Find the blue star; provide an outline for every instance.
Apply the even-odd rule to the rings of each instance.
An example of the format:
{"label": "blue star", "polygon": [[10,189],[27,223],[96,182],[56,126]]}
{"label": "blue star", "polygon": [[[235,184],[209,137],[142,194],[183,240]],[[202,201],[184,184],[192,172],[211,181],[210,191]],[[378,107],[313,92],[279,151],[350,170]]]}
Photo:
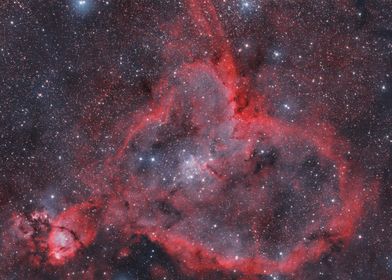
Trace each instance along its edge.
{"label": "blue star", "polygon": [[73,0],[73,6],[75,10],[75,11],[83,15],[87,14],[92,8],[92,0]]}

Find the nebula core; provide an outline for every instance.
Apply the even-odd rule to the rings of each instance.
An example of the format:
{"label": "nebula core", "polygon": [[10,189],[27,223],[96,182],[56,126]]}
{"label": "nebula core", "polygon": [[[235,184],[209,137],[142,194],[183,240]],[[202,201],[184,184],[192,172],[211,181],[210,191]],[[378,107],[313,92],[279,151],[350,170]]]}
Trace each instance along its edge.
{"label": "nebula core", "polygon": [[0,3],[2,25],[0,63],[2,80],[1,99],[0,232],[0,279],[226,279],[241,280],[272,279],[392,279],[391,213],[392,205],[391,181],[392,105],[391,55],[392,47],[392,4],[388,1],[258,1],[254,0],[114,1],[22,1]]}

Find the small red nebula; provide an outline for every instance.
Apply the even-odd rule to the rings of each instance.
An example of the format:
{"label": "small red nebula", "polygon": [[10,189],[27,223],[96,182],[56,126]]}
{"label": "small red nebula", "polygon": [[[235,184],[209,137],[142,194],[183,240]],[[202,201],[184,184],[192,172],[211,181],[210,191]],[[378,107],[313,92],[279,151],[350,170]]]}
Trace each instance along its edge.
{"label": "small red nebula", "polygon": [[96,211],[96,206],[89,202],[84,202],[67,209],[55,218],[51,225],[52,229],[49,234],[48,241],[48,246],[49,250],[48,257],[48,262],[53,265],[62,265],[74,257],[79,250],[88,246],[94,241],[96,234],[96,228],[94,218]]}

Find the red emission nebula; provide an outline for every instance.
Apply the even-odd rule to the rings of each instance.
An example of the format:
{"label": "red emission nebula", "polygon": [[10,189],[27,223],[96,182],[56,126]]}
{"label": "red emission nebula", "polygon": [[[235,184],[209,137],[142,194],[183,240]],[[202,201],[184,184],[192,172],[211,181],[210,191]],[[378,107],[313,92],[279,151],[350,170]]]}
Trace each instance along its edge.
{"label": "red emission nebula", "polygon": [[[91,141],[106,135],[107,152],[99,152],[97,145],[89,145],[88,141],[74,149],[80,168],[72,176],[84,185],[87,195],[80,194],[58,213],[40,207],[29,213],[13,212],[3,233],[2,254],[15,257],[35,269],[66,271],[75,263],[85,263],[77,267],[84,273],[74,279],[99,279],[110,279],[116,273],[107,265],[101,265],[88,255],[97,249],[100,255],[110,254],[117,260],[132,258],[136,261],[140,244],[147,242],[154,252],[158,251],[171,264],[151,263],[149,279],[174,279],[174,275],[182,275],[183,279],[254,279],[276,275],[299,277],[304,267],[318,262],[326,256],[343,252],[357,235],[357,230],[361,220],[373,209],[378,199],[378,180],[367,175],[361,163],[350,157],[351,144],[336,128],[326,115],[330,114],[328,105],[310,105],[306,117],[294,122],[271,110],[273,100],[266,95],[267,88],[259,85],[278,74],[263,68],[257,74],[248,75],[217,11],[222,4],[211,1],[187,0],[184,6],[189,18],[187,26],[177,18],[158,27],[167,36],[161,54],[164,61],[159,77],[152,84],[147,101],[142,105],[129,105],[129,110],[109,126],[95,122],[91,109],[87,109],[75,130],[81,132],[89,130]],[[97,94],[95,104],[104,103],[111,98],[110,86]],[[291,27],[280,24],[283,33]],[[334,65],[344,64],[344,61],[329,61]],[[101,114],[111,114],[102,109]],[[370,102],[372,97],[364,96]]]}

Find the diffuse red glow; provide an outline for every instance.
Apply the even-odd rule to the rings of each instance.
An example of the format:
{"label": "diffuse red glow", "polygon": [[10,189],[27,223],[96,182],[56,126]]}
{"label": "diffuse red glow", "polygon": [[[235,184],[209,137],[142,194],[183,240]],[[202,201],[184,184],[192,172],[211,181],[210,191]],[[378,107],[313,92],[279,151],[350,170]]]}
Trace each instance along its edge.
{"label": "diffuse red glow", "polygon": [[[211,1],[188,0],[188,7],[194,26],[210,40],[211,48],[218,52],[214,61],[205,59],[184,62],[173,74],[166,73],[153,87],[153,97],[147,111],[133,113],[126,131],[114,131],[112,135],[123,135],[124,139],[113,155],[105,159],[100,173],[94,171],[98,164],[94,163],[81,173],[81,177],[94,194],[95,202],[84,202],[73,206],[49,221],[45,250],[47,265],[59,266],[71,261],[81,251],[93,243],[99,230],[110,224],[122,234],[125,244],[130,234],[141,234],[160,245],[170,256],[179,261],[184,272],[194,273],[215,270],[226,272],[236,271],[246,276],[277,273],[288,274],[295,272],[307,262],[314,262],[337,246],[345,246],[351,239],[368,203],[377,197],[377,183],[365,181],[360,170],[345,158],[350,146],[337,133],[331,125],[320,120],[317,126],[310,123],[294,124],[276,118],[267,113],[262,94],[252,87],[250,79],[240,75],[228,40]],[[284,222],[273,218],[273,202],[274,186],[293,174],[286,170],[277,173],[267,162],[262,169],[253,159],[255,150],[263,143],[267,145],[294,151],[294,155],[289,152],[282,152],[289,164],[296,165],[304,156],[297,154],[314,152],[320,159],[322,167],[333,169],[337,181],[328,183],[329,189],[324,193],[336,195],[339,202],[335,205],[327,205],[321,197],[314,222],[301,225],[303,238],[288,236],[283,239],[285,254],[280,258],[260,254],[264,246],[274,246],[262,238],[270,224]],[[160,127],[171,126],[176,130],[185,123],[193,129],[185,138],[195,147],[195,160],[175,169],[187,168],[204,178],[199,182],[187,184],[183,178],[175,179],[179,182],[174,190],[158,180],[144,175],[127,173],[128,162],[135,157],[133,147],[137,146],[143,152],[155,143],[154,137]],[[205,223],[214,228],[213,217],[223,229],[246,239],[242,244],[234,245],[231,253],[223,241],[216,241],[213,233],[204,235],[197,221],[206,219]],[[297,194],[307,188],[298,178],[290,178],[288,184]],[[270,178],[272,187],[267,190],[259,185]],[[123,248],[118,255],[125,258],[130,254],[129,249]],[[164,268],[155,268],[155,275],[162,275]],[[224,210],[219,210],[217,205],[224,205]],[[29,234],[21,238],[32,240]],[[235,243],[235,235],[228,242]],[[261,159],[267,158],[262,154]]]}

